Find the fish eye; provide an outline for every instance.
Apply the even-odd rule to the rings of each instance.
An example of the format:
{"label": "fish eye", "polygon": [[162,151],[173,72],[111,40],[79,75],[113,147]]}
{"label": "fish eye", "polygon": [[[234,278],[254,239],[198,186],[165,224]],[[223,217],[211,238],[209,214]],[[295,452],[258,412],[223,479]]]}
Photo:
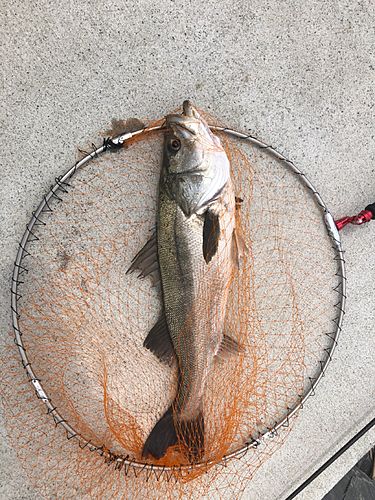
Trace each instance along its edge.
{"label": "fish eye", "polygon": [[181,141],[175,138],[170,141],[170,147],[173,151],[177,151],[179,150],[181,146]]}

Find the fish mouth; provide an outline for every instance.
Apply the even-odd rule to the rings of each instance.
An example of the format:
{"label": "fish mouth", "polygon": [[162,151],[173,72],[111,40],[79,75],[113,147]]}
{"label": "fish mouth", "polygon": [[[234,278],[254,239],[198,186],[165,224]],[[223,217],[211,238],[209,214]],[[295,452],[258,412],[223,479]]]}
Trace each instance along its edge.
{"label": "fish mouth", "polygon": [[189,100],[185,100],[183,103],[183,112],[180,114],[171,114],[166,116],[166,126],[171,129],[174,134],[180,139],[190,142],[194,142],[198,141],[207,145],[220,146],[220,141],[212,133],[208,125],[197,110]]}
{"label": "fish mouth", "polygon": [[195,109],[190,100],[185,100],[183,103],[183,113],[185,116],[192,117],[194,116],[194,113]]}
{"label": "fish mouth", "polygon": [[172,130],[176,135],[184,139],[188,139],[193,140],[199,133],[199,129],[201,124],[201,120],[199,115],[190,100],[185,100],[182,105],[183,109],[182,114],[173,114],[167,115],[166,119],[166,123]]}

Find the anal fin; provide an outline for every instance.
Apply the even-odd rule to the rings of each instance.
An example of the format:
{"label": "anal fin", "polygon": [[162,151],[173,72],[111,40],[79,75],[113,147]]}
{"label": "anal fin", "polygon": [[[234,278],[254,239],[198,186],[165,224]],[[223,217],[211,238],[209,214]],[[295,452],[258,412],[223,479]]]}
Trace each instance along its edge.
{"label": "anal fin", "polygon": [[164,312],[161,317],[150,331],[145,340],[143,346],[150,350],[160,361],[171,366],[175,358],[175,353],[172,341],[169,332]]}
{"label": "anal fin", "polygon": [[138,277],[143,278],[150,275],[152,282],[153,286],[156,286],[160,281],[160,275],[158,258],[156,233],[155,231],[151,237],[144,246],[137,254],[133,259],[130,266],[126,272],[127,275],[137,270],[139,271]]}
{"label": "anal fin", "polygon": [[234,355],[236,355],[242,352],[243,352],[243,348],[236,340],[229,336],[224,334],[223,339],[217,353],[217,357],[224,360]]}

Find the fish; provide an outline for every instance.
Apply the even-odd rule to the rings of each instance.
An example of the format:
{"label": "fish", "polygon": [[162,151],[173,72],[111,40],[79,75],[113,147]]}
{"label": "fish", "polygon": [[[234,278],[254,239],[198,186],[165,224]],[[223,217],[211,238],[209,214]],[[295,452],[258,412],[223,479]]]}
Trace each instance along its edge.
{"label": "fish", "polygon": [[236,340],[224,331],[228,294],[233,274],[246,249],[245,243],[236,229],[236,211],[240,198],[236,198],[231,177],[230,162],[219,137],[212,132],[205,120],[190,101],[185,100],[181,114],[170,114],[165,117],[165,129],[163,157],[159,186],[156,228],[149,240],[132,261],[128,273],[138,270],[140,277],[150,276],[154,286],[161,286],[162,312],[159,319],[144,341],[144,346],[156,355],[161,362],[171,365],[176,362],[178,370],[178,381],[175,399],[153,428],[145,441],[142,452],[143,457],[163,458],[170,446],[183,444],[192,463],[204,458],[205,439],[203,399],[206,383],[216,357],[225,358],[241,351]]}

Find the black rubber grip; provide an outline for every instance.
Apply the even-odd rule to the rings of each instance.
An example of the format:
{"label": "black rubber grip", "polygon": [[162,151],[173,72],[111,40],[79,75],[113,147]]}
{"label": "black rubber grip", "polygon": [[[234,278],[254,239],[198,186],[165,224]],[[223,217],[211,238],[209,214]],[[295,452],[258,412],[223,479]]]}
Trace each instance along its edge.
{"label": "black rubber grip", "polygon": [[372,214],[372,219],[375,219],[375,203],[373,203],[365,207],[365,210],[367,210],[371,212]]}

